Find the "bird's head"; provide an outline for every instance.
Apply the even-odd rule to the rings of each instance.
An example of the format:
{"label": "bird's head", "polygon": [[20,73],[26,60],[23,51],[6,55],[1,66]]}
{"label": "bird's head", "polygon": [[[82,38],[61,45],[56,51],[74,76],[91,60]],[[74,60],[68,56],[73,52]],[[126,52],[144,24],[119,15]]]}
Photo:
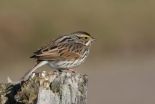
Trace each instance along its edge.
{"label": "bird's head", "polygon": [[79,43],[81,43],[87,46],[90,46],[93,41],[96,40],[88,33],[83,31],[80,31],[72,33],[77,37]]}

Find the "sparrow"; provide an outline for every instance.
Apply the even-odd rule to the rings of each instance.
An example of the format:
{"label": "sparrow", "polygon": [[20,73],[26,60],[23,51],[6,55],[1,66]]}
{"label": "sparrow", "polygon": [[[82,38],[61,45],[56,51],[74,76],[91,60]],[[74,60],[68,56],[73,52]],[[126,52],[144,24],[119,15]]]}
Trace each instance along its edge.
{"label": "sparrow", "polygon": [[26,73],[22,79],[23,81],[27,80],[34,71],[44,65],[48,65],[52,68],[59,70],[57,71],[70,70],[78,66],[84,62],[88,56],[89,52],[90,52],[90,48],[92,44],[95,39],[88,33],[83,31],[78,31],[76,32],[70,33],[59,37],[56,39],[50,42],[45,46],[42,47],[33,53],[33,55],[29,58],[32,58],[36,60],[37,64],[31,69]]}

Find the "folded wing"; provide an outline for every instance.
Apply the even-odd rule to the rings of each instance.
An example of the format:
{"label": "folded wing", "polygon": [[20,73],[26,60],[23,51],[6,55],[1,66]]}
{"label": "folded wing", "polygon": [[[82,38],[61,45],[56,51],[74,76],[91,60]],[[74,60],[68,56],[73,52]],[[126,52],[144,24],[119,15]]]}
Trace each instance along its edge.
{"label": "folded wing", "polygon": [[30,58],[34,58],[38,60],[74,60],[80,57],[81,53],[79,53],[83,51],[81,50],[87,46],[82,45],[84,44],[76,43],[62,43],[64,44],[50,45],[49,45],[40,49],[33,53],[35,54]]}

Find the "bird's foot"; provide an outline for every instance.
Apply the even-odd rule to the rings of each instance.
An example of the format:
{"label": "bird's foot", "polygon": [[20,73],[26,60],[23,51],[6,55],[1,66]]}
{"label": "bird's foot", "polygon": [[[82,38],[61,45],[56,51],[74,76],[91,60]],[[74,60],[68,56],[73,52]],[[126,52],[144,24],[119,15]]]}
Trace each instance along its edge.
{"label": "bird's foot", "polygon": [[76,73],[76,70],[74,69],[68,69],[70,72],[75,73]]}

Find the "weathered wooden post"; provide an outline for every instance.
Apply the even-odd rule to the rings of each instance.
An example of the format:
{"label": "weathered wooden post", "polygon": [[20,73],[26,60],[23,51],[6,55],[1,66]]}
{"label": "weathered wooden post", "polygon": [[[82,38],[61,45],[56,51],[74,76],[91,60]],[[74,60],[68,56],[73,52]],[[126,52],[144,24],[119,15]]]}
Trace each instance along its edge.
{"label": "weathered wooden post", "polygon": [[40,73],[33,73],[30,78],[26,81],[19,84],[14,85],[12,84],[0,84],[0,104],[87,104],[87,92],[88,80],[87,75],[82,75],[77,73],[67,72],[48,72],[44,71]]}

